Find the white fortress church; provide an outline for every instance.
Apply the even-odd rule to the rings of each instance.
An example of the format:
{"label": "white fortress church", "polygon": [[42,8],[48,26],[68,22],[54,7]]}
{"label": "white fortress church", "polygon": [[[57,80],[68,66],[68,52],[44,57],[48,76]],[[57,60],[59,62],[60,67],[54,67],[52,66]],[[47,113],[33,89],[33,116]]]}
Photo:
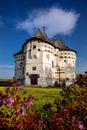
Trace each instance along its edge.
{"label": "white fortress church", "polygon": [[49,39],[45,32],[41,32],[41,31],[42,30],[38,29],[35,34],[22,45],[22,47],[21,51],[20,51],[15,54],[14,53],[15,65],[15,77],[16,79],[20,79],[21,83],[27,85],[44,86],[51,86],[55,84],[55,82],[61,83],[59,82],[66,80],[72,81],[76,76],[76,51],[69,48],[61,39],[57,39],[51,40]]}

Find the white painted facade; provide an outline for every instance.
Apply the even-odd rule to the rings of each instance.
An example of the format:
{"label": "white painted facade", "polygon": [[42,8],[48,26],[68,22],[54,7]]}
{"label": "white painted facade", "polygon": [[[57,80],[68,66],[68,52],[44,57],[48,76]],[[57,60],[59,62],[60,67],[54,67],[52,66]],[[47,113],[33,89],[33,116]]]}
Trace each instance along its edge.
{"label": "white painted facade", "polygon": [[[22,47],[22,50],[14,55],[15,63],[15,77],[16,79],[20,79],[21,83],[27,85],[32,85],[45,86],[54,85],[54,84],[57,80],[58,84],[62,79],[62,81],[68,79],[71,81],[71,80],[75,79],[76,73],[75,74],[76,66],[76,51],[72,50],[65,45],[63,41],[59,40],[51,41],[48,39],[47,35],[39,30],[38,29],[34,36],[25,42]],[[60,45],[58,48],[58,44],[62,44],[64,45]]]}

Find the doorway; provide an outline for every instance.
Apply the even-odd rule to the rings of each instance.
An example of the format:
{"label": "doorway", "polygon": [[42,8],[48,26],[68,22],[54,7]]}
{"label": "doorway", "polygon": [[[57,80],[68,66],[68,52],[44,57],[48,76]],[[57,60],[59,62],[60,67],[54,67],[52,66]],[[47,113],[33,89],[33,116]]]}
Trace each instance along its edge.
{"label": "doorway", "polygon": [[38,75],[36,74],[31,74],[31,85],[37,85],[38,83]]}

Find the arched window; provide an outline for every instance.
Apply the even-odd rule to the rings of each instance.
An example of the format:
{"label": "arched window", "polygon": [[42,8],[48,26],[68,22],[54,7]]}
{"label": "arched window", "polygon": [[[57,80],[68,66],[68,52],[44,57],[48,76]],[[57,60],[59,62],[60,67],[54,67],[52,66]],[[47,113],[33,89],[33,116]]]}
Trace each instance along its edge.
{"label": "arched window", "polygon": [[68,58],[66,56],[63,58]]}
{"label": "arched window", "polygon": [[40,49],[37,50],[40,51]]}
{"label": "arched window", "polygon": [[33,45],[33,49],[37,48],[36,47],[36,45]]}

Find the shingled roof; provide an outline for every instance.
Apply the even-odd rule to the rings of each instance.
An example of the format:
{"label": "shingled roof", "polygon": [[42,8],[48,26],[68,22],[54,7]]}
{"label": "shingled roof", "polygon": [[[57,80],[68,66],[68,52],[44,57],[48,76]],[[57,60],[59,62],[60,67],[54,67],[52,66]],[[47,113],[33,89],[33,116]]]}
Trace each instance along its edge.
{"label": "shingled roof", "polygon": [[27,41],[23,44],[22,48],[23,47],[30,41],[35,40],[39,40],[46,43],[53,45],[51,46],[56,46],[52,43],[51,39],[50,41],[49,39],[45,32],[41,32],[41,30],[39,28],[36,32],[30,39],[26,40]]}
{"label": "shingled roof", "polygon": [[59,39],[55,39],[57,40],[53,40],[53,42],[55,45],[55,47],[59,48],[60,51],[73,51],[77,53],[76,51],[71,49],[65,44],[63,40]]}
{"label": "shingled roof", "polygon": [[56,48],[57,48],[61,51],[73,51],[77,53],[76,51],[71,49],[65,44],[63,40],[60,39],[52,40],[49,39],[45,32],[41,32],[40,28],[39,30],[38,28],[37,31],[35,33],[30,39],[26,40],[26,41],[23,45],[22,48],[18,53],[14,54],[14,56],[19,54],[23,54],[23,50],[24,46],[29,42],[27,41],[37,40],[39,40],[46,43],[50,44]]}
{"label": "shingled roof", "polygon": [[56,47],[57,47],[61,50],[69,50],[70,48],[69,47],[65,45],[64,41],[60,39],[56,39],[58,40],[53,40],[54,43]]}
{"label": "shingled roof", "polygon": [[35,38],[39,38],[43,40],[44,41],[46,41],[51,42],[45,32],[41,32],[41,30],[39,28],[34,35],[33,37]]}

